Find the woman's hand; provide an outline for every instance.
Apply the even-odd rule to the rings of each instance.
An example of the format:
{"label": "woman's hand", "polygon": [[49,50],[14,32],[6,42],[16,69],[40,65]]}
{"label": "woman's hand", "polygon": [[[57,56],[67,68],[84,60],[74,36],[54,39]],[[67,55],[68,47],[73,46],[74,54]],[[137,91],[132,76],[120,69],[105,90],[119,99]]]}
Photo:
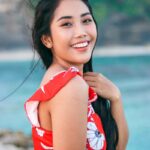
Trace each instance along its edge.
{"label": "woman's hand", "polygon": [[106,99],[110,100],[110,102],[115,102],[121,99],[121,96],[120,91],[116,85],[114,84],[109,80],[101,74],[100,73],[92,72],[87,72],[83,74],[84,79],[90,87],[94,89],[95,92],[100,96]]}
{"label": "woman's hand", "polygon": [[117,150],[125,150],[128,141],[129,133],[127,124],[124,113],[123,108],[122,100],[121,99],[121,95],[119,89],[109,80],[101,74],[100,73],[90,72],[86,72],[88,73],[84,73],[83,76],[88,85],[93,88],[96,93],[100,96],[106,99],[110,100],[111,104],[111,109],[112,115],[114,118],[117,124],[119,133],[119,141],[117,146]]}

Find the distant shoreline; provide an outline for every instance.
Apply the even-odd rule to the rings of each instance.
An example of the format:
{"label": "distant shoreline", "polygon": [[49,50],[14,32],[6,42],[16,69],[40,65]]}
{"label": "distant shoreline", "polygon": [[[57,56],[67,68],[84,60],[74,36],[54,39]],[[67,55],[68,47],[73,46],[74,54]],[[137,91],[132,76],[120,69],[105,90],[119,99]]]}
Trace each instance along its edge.
{"label": "distant shoreline", "polygon": [[[150,46],[114,46],[110,46],[108,47],[104,47],[96,48],[93,54],[96,57],[108,57],[125,56],[129,56],[146,55],[150,55]],[[32,50],[32,49],[27,48],[25,49],[18,48],[20,49],[7,51],[5,50],[4,49],[0,51],[0,61],[25,61],[32,60],[34,58],[34,54]],[[38,58],[37,53],[35,56],[35,59]]]}
{"label": "distant shoreline", "polygon": [[146,45],[148,46],[113,46],[105,47],[101,47],[94,51],[94,56],[103,57],[109,57],[107,56],[111,57],[124,56],[131,56],[146,55],[150,55],[150,45]]}
{"label": "distant shoreline", "polygon": [[0,129],[0,137],[1,135],[0,140],[1,138],[0,143],[0,150],[33,150],[33,144],[31,136],[28,136],[23,133],[24,132],[18,131],[12,131],[8,130]]}

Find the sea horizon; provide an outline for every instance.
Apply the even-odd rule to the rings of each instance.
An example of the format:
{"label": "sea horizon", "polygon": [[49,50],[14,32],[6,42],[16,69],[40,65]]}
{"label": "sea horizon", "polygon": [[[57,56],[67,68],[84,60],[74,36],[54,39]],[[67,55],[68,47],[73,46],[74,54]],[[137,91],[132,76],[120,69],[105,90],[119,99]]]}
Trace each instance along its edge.
{"label": "sea horizon", "polygon": [[[150,146],[149,140],[150,138],[149,132],[150,128],[150,121],[147,114],[150,114],[150,96],[149,92],[150,86],[150,69],[149,71],[150,63],[150,57],[149,53],[145,50],[147,52],[140,51],[140,47],[132,47],[130,48],[128,47],[127,51],[123,53],[114,55],[116,50],[117,53],[117,48],[114,48],[114,54],[110,53],[104,56],[104,53],[102,56],[102,51],[107,51],[108,49],[99,49],[94,53],[93,66],[94,71],[101,73],[112,81],[118,86],[121,91],[122,95],[122,100],[124,105],[124,109],[126,117],[128,123],[130,136],[128,145],[127,150],[138,150],[139,144],[145,150],[147,150]],[[18,51],[12,53],[10,52],[8,58],[8,52],[5,53],[5,60],[0,53],[0,57],[4,59],[0,63],[1,76],[0,81],[0,91],[1,89],[0,99],[2,99],[12,92],[12,91],[17,88],[19,89],[12,95],[5,100],[0,103],[0,116],[1,120],[0,127],[0,131],[5,130],[11,130],[15,132],[22,131],[26,135],[31,136],[31,125],[25,113],[24,106],[25,101],[38,89],[41,80],[45,71],[41,62],[37,65],[31,75],[26,79],[29,74],[33,68],[31,61],[34,55],[31,51],[21,51],[20,53]],[[144,135],[146,135],[147,139],[143,139]],[[23,85],[19,88],[18,86],[23,83]],[[135,52],[133,53],[133,48]],[[123,52],[123,46],[122,49]]]}
{"label": "sea horizon", "polygon": [[[132,46],[112,46],[96,47],[93,53],[93,56],[96,57],[110,57],[133,56],[146,55],[150,55],[150,45],[140,46],[134,46],[130,45]],[[38,56],[35,52],[35,55],[34,52],[32,48],[27,48],[22,47],[18,48],[14,48],[10,50],[4,49],[5,48],[0,48],[0,61],[23,61],[32,60],[33,58],[36,59],[38,58]]]}

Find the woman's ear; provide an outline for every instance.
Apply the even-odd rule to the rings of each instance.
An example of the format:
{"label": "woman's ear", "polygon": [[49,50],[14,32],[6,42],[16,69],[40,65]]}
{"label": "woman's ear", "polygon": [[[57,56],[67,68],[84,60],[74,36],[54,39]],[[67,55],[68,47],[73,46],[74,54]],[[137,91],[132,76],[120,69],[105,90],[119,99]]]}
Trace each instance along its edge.
{"label": "woman's ear", "polygon": [[44,45],[48,48],[52,48],[52,42],[51,37],[46,35],[42,35],[41,40]]}

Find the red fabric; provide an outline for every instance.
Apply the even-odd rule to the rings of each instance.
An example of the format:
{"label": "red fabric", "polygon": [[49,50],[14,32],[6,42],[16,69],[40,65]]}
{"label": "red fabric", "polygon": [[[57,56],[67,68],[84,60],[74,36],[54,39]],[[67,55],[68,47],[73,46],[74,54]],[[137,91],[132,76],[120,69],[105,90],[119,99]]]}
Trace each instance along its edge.
{"label": "red fabric", "polygon": [[[38,121],[38,110],[37,108],[40,101],[44,101],[49,100],[58,93],[60,89],[68,83],[71,79],[77,75],[81,75],[78,69],[74,67],[70,67],[67,71],[63,71],[57,74],[51,79],[50,78],[49,82],[37,90],[25,103],[25,110],[30,121],[32,125],[32,135],[34,146],[34,150],[53,150],[53,136],[52,131],[50,131],[43,129],[40,125]],[[95,113],[93,108],[90,102],[94,102],[97,98],[97,96],[93,89],[89,87],[89,98],[87,120],[88,120],[87,125],[87,141],[86,150],[106,150],[106,140],[101,120],[97,114]]]}

